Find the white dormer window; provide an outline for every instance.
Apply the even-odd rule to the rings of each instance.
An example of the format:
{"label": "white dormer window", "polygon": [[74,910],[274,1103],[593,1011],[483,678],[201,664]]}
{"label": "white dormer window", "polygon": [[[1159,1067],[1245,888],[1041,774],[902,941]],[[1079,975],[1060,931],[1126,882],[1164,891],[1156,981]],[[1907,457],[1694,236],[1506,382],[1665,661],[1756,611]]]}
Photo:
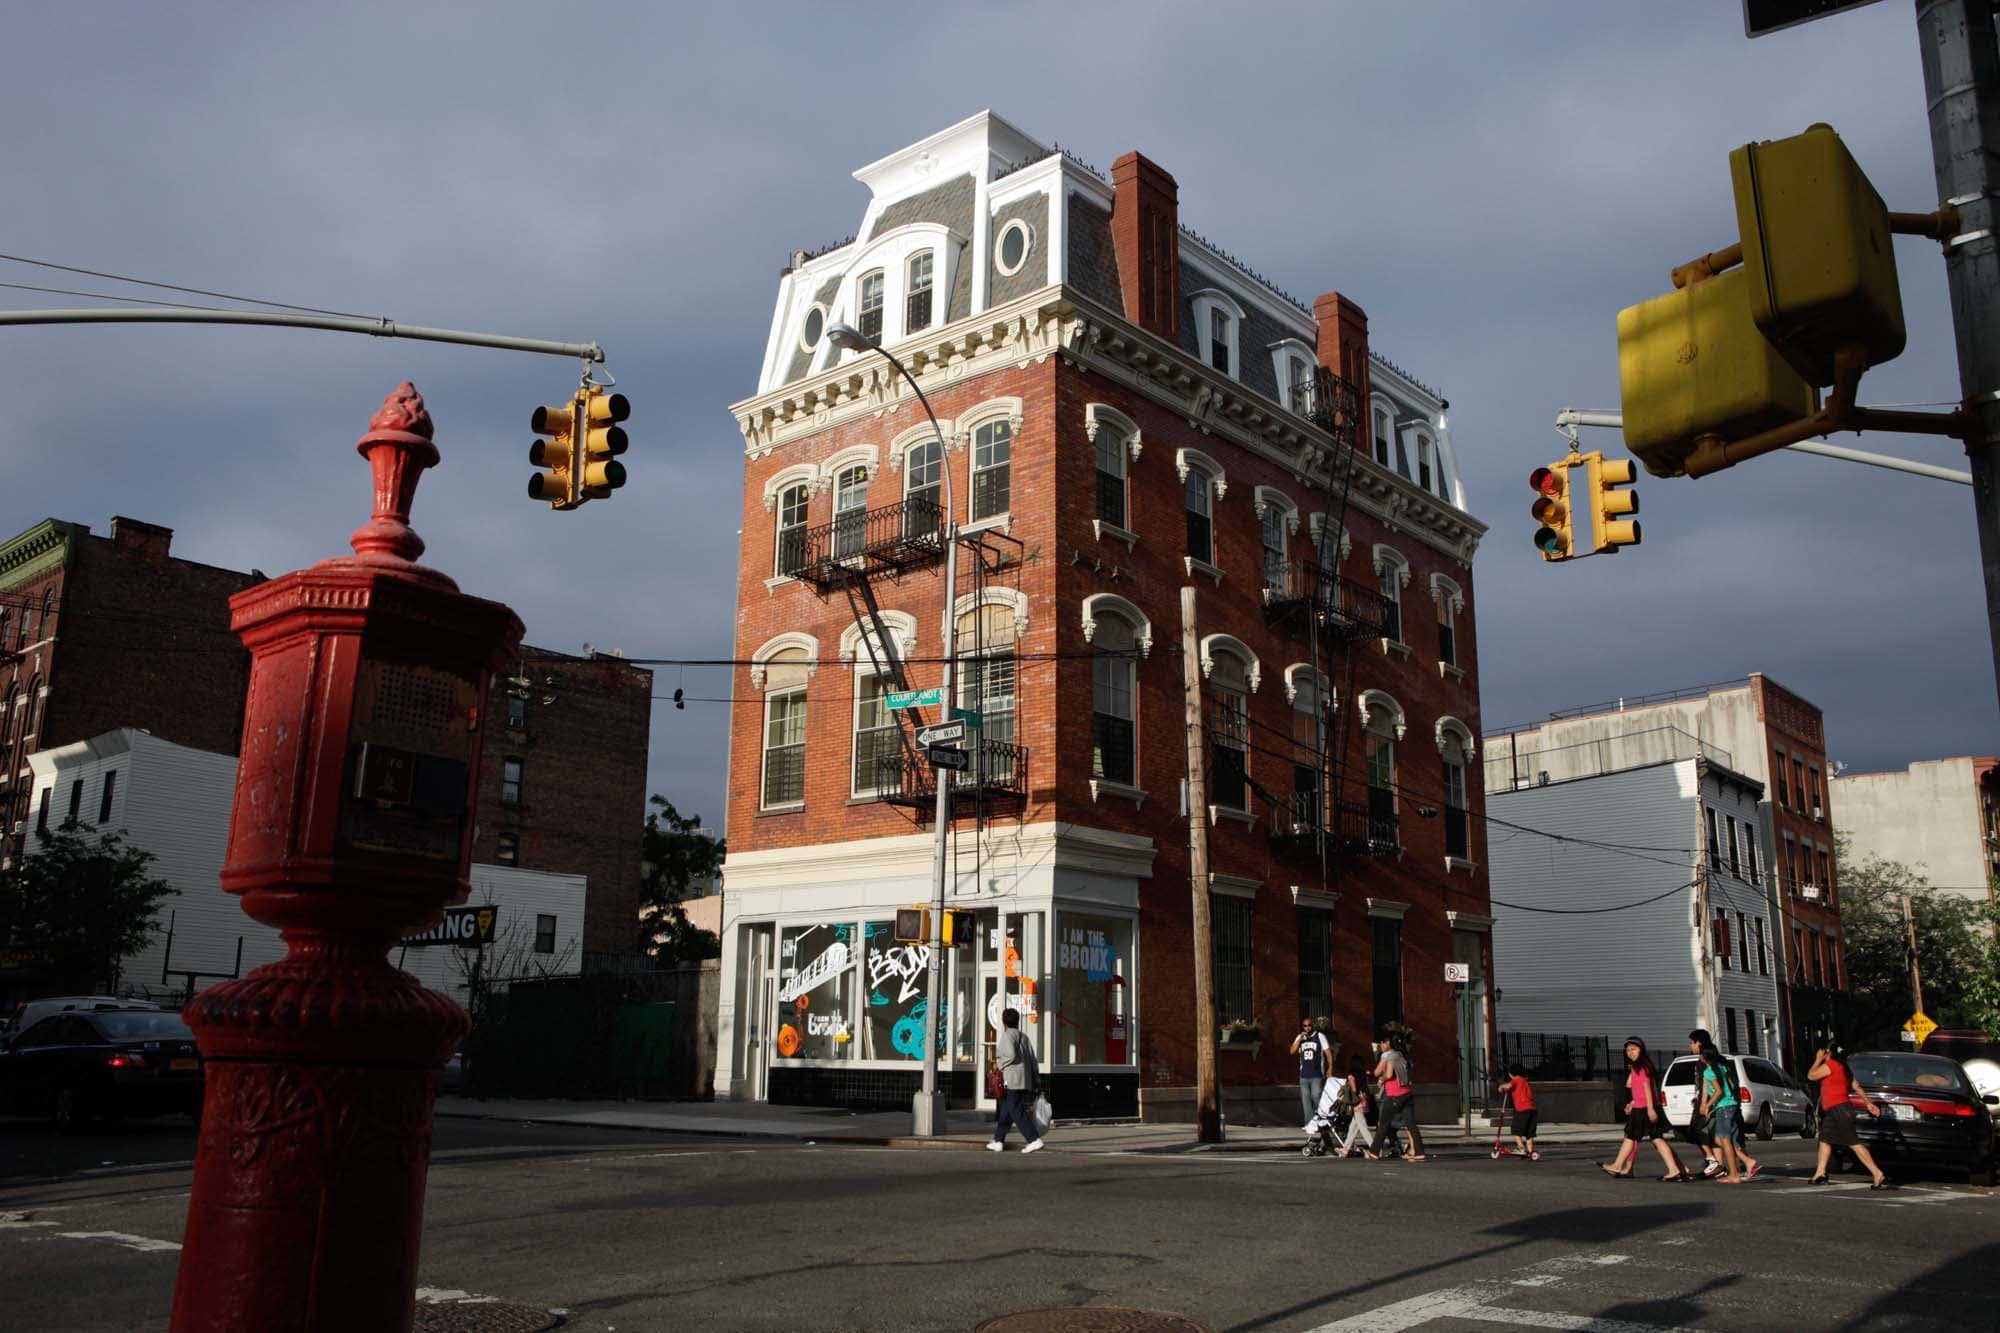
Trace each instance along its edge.
{"label": "white dormer window", "polygon": [[883,271],[878,269],[862,276],[859,283],[858,318],[858,330],[866,337],[872,340],[879,340],[882,334],[885,279]]}
{"label": "white dormer window", "polygon": [[1296,414],[1303,416],[1309,415],[1312,411],[1313,364],[1302,357],[1293,355],[1286,358],[1285,394],[1287,407]]}
{"label": "white dormer window", "polygon": [[927,328],[932,324],[933,303],[934,251],[924,250],[910,257],[907,271],[905,336]]}
{"label": "white dormer window", "polygon": [[1374,458],[1377,463],[1385,467],[1390,466],[1390,452],[1395,435],[1393,414],[1386,404],[1377,401],[1372,410]]}
{"label": "white dormer window", "polygon": [[1428,492],[1434,492],[1436,488],[1434,481],[1434,450],[1432,441],[1426,436],[1420,434],[1416,437],[1417,453],[1417,480],[1420,488]]}
{"label": "white dormer window", "polygon": [[1209,344],[1208,355],[1211,365],[1226,374],[1231,372],[1231,347],[1234,337],[1234,322],[1226,312],[1217,309],[1210,311]]}
{"label": "white dormer window", "polygon": [[1192,300],[1193,325],[1200,345],[1199,352],[1203,360],[1221,373],[1240,378],[1239,336],[1243,321],[1243,310],[1235,300],[1218,289],[1210,288],[1197,293]]}

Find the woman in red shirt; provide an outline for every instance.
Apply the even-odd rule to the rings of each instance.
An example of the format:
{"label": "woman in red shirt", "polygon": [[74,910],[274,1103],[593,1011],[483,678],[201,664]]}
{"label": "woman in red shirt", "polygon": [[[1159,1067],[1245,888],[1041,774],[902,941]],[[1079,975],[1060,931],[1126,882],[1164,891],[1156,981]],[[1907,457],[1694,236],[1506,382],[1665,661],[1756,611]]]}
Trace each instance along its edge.
{"label": "woman in red shirt", "polygon": [[1631,1037],[1624,1045],[1630,1097],[1623,1140],[1613,1163],[1600,1165],[1601,1170],[1614,1177],[1630,1178],[1633,1173],[1639,1143],[1651,1139],[1670,1171],[1661,1181],[1687,1181],[1693,1178],[1680,1161],[1676,1151],[1662,1135],[1666,1127],[1660,1112],[1657,1071],[1641,1038]]}
{"label": "woman in red shirt", "polygon": [[1870,1117],[1879,1117],[1880,1108],[1853,1078],[1848,1066],[1844,1049],[1836,1042],[1818,1050],[1807,1079],[1819,1083],[1820,1117],[1816,1171],[1808,1183],[1826,1184],[1833,1148],[1840,1147],[1850,1150],[1871,1174],[1873,1190],[1882,1190],[1888,1181],[1868,1149],[1859,1139],[1855,1110],[1850,1100],[1850,1092],[1859,1097]]}

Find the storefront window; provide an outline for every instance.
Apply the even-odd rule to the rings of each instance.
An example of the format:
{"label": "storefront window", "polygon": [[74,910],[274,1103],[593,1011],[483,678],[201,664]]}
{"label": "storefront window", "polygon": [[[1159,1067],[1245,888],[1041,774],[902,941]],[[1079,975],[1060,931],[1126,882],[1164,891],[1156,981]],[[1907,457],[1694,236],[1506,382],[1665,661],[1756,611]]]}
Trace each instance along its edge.
{"label": "storefront window", "polygon": [[776,1047],[778,1058],[827,1061],[853,1058],[854,983],[858,961],[854,924],[845,922],[786,927],[781,933]]}
{"label": "storefront window", "polygon": [[[866,969],[860,1058],[866,1060],[919,1060],[922,1054],[926,1012],[926,991],[930,946],[896,943],[891,920],[868,922],[864,927]],[[940,1025],[939,1046],[941,1054],[949,1049],[949,1033]]]}
{"label": "storefront window", "polygon": [[1022,1030],[1029,1035],[1045,1065],[1048,1061],[1047,1025],[1041,1021],[1041,980],[1043,976],[1045,916],[1039,912],[1002,915],[1000,929],[988,935],[985,942],[987,962],[984,1005],[986,1059],[990,1064],[1005,1008],[1019,1011]]}
{"label": "storefront window", "polygon": [[1129,986],[1131,921],[1065,912],[1060,916],[1055,951],[1056,1010],[1047,1038],[1060,1064],[1129,1064],[1132,1050],[1131,1016],[1133,996]]}

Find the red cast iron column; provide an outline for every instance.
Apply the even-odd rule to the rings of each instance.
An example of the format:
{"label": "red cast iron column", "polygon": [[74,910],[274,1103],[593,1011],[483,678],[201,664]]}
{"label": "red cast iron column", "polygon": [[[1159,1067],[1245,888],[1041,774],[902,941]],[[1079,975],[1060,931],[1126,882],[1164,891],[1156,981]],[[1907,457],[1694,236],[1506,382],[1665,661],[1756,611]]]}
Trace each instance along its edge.
{"label": "red cast iron column", "polygon": [[358,446],[373,470],[374,514],[350,539],[354,552],[272,580],[232,598],[233,626],[253,656],[228,852],[220,881],[250,916],[282,932],[288,957],[199,994],[185,1011],[206,1060],[207,1085],[193,1188],[172,1316],[176,1333],[390,1330],[410,1328],[437,1072],[469,1028],[464,1011],[386,961],[391,944],[465,900],[484,701],[493,666],[520,643],[522,624],[506,606],[462,595],[449,577],[415,563],[425,546],[406,521],[421,471],[440,460],[423,400],[407,381],[385,401]]}

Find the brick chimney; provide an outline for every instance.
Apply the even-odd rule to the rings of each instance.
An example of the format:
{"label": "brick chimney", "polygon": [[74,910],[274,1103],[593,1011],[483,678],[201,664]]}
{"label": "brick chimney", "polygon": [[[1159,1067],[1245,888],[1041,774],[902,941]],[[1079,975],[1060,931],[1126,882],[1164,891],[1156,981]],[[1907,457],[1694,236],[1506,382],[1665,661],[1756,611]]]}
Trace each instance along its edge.
{"label": "brick chimney", "polygon": [[1317,327],[1317,360],[1352,387],[1357,396],[1358,428],[1355,434],[1355,447],[1372,457],[1372,438],[1373,414],[1369,407],[1370,386],[1367,318],[1363,309],[1337,291],[1318,296],[1313,306]]}
{"label": "brick chimney", "polygon": [[1112,227],[1126,318],[1171,343],[1178,343],[1180,308],[1178,245],[1177,182],[1168,172],[1137,152],[1129,152],[1116,160],[1111,171],[1115,190]]}
{"label": "brick chimney", "polygon": [[112,542],[119,548],[132,551],[151,563],[164,563],[168,557],[174,529],[122,516],[113,516],[110,533]]}

